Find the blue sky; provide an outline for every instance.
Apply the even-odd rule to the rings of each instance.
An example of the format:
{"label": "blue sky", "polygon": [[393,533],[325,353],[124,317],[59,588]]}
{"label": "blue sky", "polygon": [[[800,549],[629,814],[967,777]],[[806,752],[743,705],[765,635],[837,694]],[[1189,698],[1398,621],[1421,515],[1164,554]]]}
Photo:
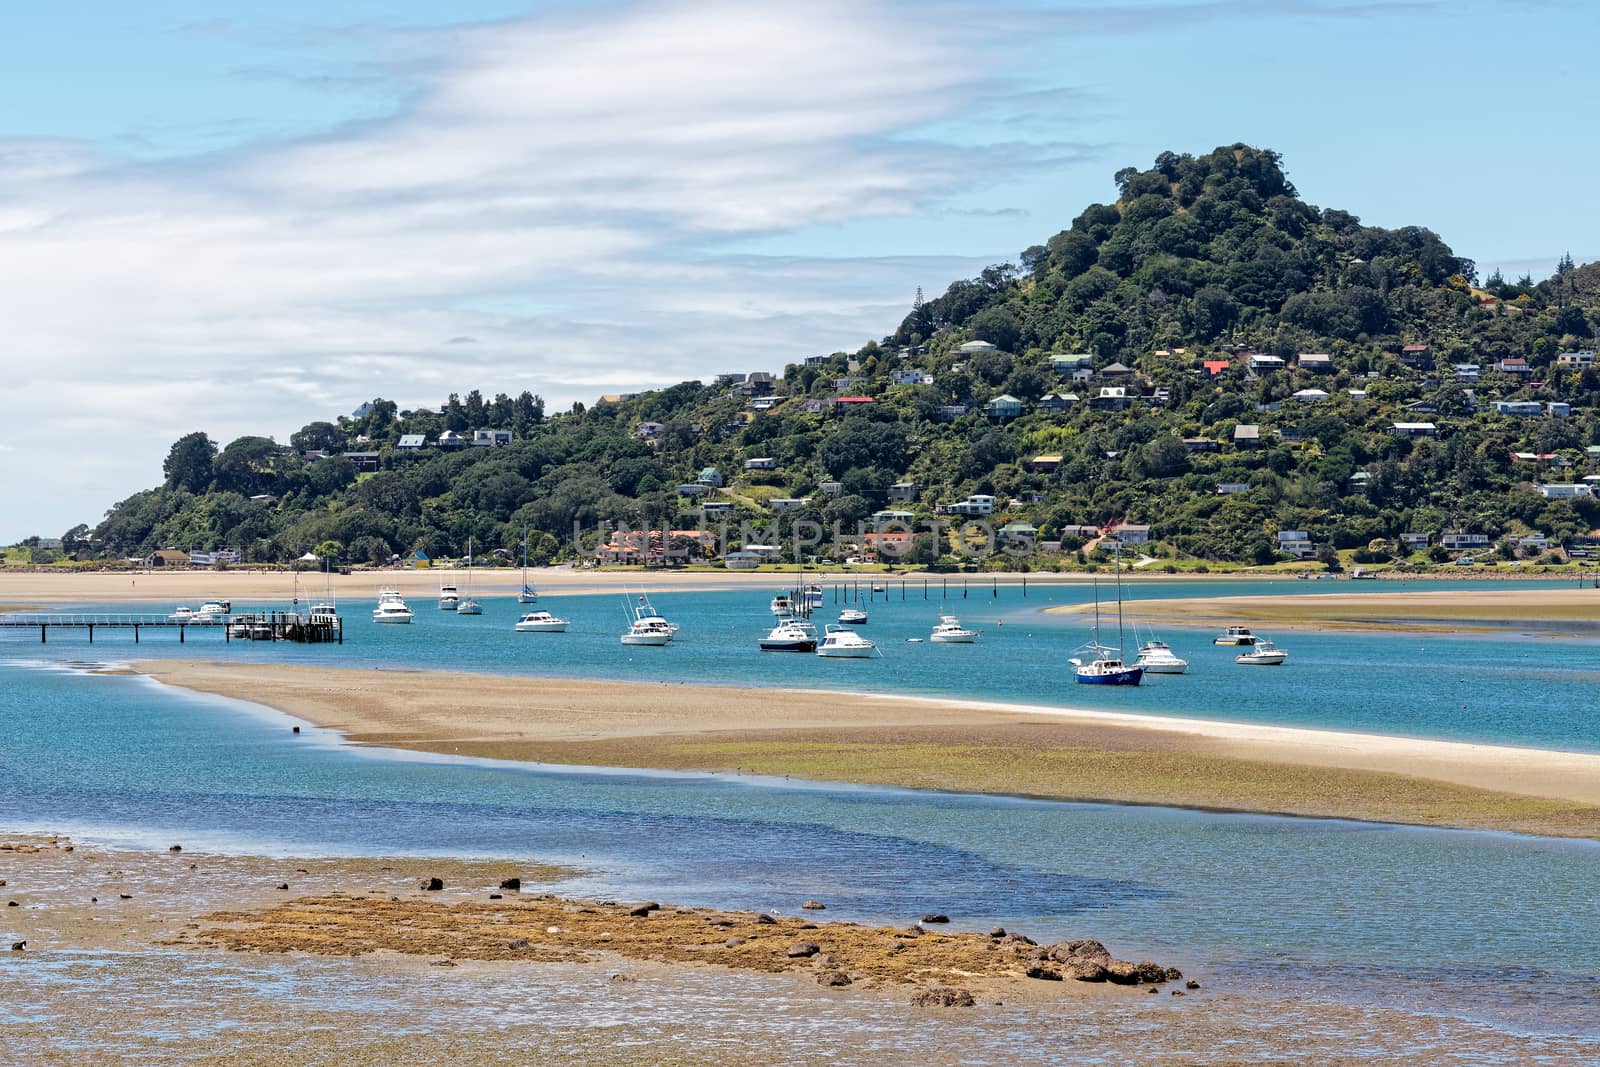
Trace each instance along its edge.
{"label": "blue sky", "polygon": [[0,541],[94,521],[115,499],[156,482],[168,443],[195,428],[223,441],[244,433],[286,434],[379,394],[412,405],[471,388],[539,391],[554,405],[852,346],[893,329],[918,284],[931,293],[1062,229],[1087,202],[1109,199],[1116,168],[1239,141],[1276,148],[1306,198],[1381,225],[1427,224],[1484,270],[1546,274],[1560,254],[1600,259],[1593,130],[1600,7],[1561,0],[1214,0],[782,3],[672,0],[604,3],[372,0],[231,5],[184,0],[63,5],[14,0],[0,19],[0,307],[14,422],[0,447]]}

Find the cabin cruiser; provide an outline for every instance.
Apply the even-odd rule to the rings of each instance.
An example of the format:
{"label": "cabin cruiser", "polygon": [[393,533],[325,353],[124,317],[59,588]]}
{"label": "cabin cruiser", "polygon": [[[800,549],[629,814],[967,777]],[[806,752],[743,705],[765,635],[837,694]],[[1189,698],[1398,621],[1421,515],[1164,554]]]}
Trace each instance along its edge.
{"label": "cabin cruiser", "polygon": [[635,620],[627,631],[621,635],[620,640],[623,645],[651,646],[656,647],[664,646],[673,640],[673,633],[666,623],[658,617],[648,617]]}
{"label": "cabin cruiser", "polygon": [[438,606],[440,610],[457,612],[460,602],[458,587],[453,583],[442,583],[439,592]]}
{"label": "cabin cruiser", "polygon": [[838,620],[841,624],[858,625],[865,625],[868,621],[869,617],[867,612],[861,609],[847,608],[841,611]]}
{"label": "cabin cruiser", "polygon": [[770,605],[770,610],[773,616],[780,618],[792,616],[795,610],[793,602],[787,593],[781,593],[772,598]]}
{"label": "cabin cruiser", "polygon": [[469,596],[459,600],[455,610],[457,615],[482,615],[482,610],[481,605],[473,598]]}
{"label": "cabin cruiser", "polygon": [[1221,634],[1214,638],[1214,645],[1230,645],[1235,646],[1256,644],[1257,639],[1249,628],[1241,626],[1230,626]]}
{"label": "cabin cruiser", "polygon": [[1256,640],[1249,651],[1236,656],[1236,662],[1245,665],[1281,665],[1288,659],[1288,652],[1278,647],[1272,642],[1264,638]]}
{"label": "cabin cruiser", "polygon": [[829,625],[821,643],[816,649],[816,656],[827,658],[869,658],[879,653],[874,643],[862,637],[859,633],[845,626]]}
{"label": "cabin cruiser", "polygon": [[933,627],[929,639],[932,643],[973,643],[981,631],[972,630],[964,628],[957,617],[950,615],[941,615],[939,623]]}
{"label": "cabin cruiser", "polygon": [[788,617],[779,620],[766,636],[760,639],[759,646],[762,651],[787,652],[811,652],[816,650],[818,643],[818,636],[815,626],[809,622],[795,617]]}
{"label": "cabin cruiser", "polygon": [[378,603],[373,612],[373,622],[381,624],[410,624],[415,616],[396,589],[384,589],[379,592]]}
{"label": "cabin cruiser", "polygon": [[801,606],[808,610],[822,607],[824,597],[822,585],[816,583],[809,583],[803,588]]}
{"label": "cabin cruiser", "polygon": [[194,610],[186,606],[180,606],[167,616],[168,622],[179,623],[191,623],[195,621],[195,614]]}
{"label": "cabin cruiser", "polygon": [[231,609],[231,602],[223,599],[208,600],[193,612],[191,621],[198,624],[222,624],[226,621]]}
{"label": "cabin cruiser", "polygon": [[514,627],[516,632],[527,633],[565,632],[570,624],[569,620],[557,617],[548,611],[541,610],[523,614]]}
{"label": "cabin cruiser", "polygon": [[1188,661],[1176,656],[1166,642],[1152,639],[1141,646],[1138,657],[1134,665],[1140,667],[1146,674],[1184,674],[1189,666]]}

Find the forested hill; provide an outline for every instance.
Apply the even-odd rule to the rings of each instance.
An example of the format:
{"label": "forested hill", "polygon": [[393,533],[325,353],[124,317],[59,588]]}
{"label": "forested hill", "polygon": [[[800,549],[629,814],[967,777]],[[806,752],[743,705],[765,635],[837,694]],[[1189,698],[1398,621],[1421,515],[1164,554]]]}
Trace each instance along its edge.
{"label": "forested hill", "polygon": [[[1270,562],[1293,530],[1322,549],[1360,549],[1368,559],[1400,553],[1400,534],[1546,535],[1559,544],[1600,524],[1596,501],[1581,492],[1600,455],[1599,385],[1589,352],[1600,311],[1600,266],[1563,262],[1549,281],[1486,279],[1427,228],[1382,229],[1300,199],[1274,152],[1235,144],[1198,157],[1163,153],[1151,169],[1118,171],[1115,202],[1092,205],[1049,240],[923,301],[885,339],[781,368],[730,351],[721,378],[600,401],[547,417],[537,396],[451,399],[439,409],[402,411],[380,398],[354,416],[309,424],[285,444],[247,437],[219,449],[198,433],[175,444],[162,485],[117,504],[80,549],[117,557],[162,548],[235,548],[252,558],[283,560],[332,541],[347,561],[376,561],[419,548],[435,556],[460,554],[470,534],[479,545],[513,546],[533,527],[542,557],[572,552],[572,527],[610,520],[690,529],[708,503],[753,520],[857,523],[888,507],[925,517],[976,494],[997,498],[995,518],[1073,547],[1089,525],[1148,523],[1155,554],[1184,559]],[[446,433],[510,430],[509,445],[454,448]],[[952,547],[923,537],[917,552],[931,559]]]}

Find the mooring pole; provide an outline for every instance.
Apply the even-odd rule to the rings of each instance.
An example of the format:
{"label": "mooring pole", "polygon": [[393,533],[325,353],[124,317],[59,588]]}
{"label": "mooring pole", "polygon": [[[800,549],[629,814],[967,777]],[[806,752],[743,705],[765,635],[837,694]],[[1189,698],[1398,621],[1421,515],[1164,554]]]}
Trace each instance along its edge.
{"label": "mooring pole", "polygon": [[185,643],[186,624],[181,623],[179,624],[180,638],[180,644]]}

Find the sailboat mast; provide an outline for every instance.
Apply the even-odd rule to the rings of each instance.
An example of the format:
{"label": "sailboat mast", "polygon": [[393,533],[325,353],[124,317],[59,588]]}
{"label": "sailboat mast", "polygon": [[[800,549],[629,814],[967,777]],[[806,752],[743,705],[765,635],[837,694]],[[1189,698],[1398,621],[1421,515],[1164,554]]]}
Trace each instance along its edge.
{"label": "sailboat mast", "polygon": [[1120,540],[1114,553],[1115,563],[1119,639],[1118,652],[1120,660],[1123,654],[1124,643],[1122,594],[1120,584]]}
{"label": "sailboat mast", "polygon": [[1096,575],[1093,580],[1094,604],[1094,621],[1093,638],[1096,658],[1099,657],[1101,648],[1100,631],[1100,604],[1098,594],[1098,576]]}

